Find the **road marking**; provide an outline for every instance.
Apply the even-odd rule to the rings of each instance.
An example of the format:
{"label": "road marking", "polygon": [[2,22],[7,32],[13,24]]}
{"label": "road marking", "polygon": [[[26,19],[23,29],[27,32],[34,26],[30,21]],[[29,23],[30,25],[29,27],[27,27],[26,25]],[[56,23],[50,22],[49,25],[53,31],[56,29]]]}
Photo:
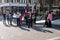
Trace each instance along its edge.
{"label": "road marking", "polygon": [[47,39],[48,40],[55,40],[60,38],[60,37],[55,37],[57,38]]}

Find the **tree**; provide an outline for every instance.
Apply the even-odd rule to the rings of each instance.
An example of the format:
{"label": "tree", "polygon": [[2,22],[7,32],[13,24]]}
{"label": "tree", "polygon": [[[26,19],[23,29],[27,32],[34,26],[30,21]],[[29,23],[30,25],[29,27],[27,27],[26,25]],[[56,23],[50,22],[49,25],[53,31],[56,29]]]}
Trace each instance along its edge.
{"label": "tree", "polygon": [[42,0],[40,0],[40,11],[43,11],[43,7]]}

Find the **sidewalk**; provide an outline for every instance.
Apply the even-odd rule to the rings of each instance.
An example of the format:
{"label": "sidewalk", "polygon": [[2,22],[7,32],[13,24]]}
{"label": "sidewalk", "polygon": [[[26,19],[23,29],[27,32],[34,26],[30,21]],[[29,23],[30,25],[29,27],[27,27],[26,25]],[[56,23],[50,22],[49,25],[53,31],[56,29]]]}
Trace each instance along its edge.
{"label": "sidewalk", "polygon": [[[27,28],[22,28],[10,26],[11,27],[5,27],[7,26],[3,25],[2,21],[0,21],[0,40],[45,40],[57,37],[59,37],[60,36],[59,32],[60,34],[60,30],[58,30],[51,28],[43,28],[39,26],[35,27],[34,25],[34,28],[32,28],[28,29],[29,30],[31,31],[27,31],[27,29]],[[22,27],[23,27],[23,26],[22,25]]]}
{"label": "sidewalk", "polygon": [[[45,40],[53,38],[58,37],[60,36],[60,29],[56,28],[58,29],[53,28],[49,28],[41,27],[44,25],[40,25],[32,26],[35,28],[31,28],[29,29],[24,27],[26,26],[22,26],[22,28],[17,27],[13,26],[9,26],[11,25],[7,26],[3,25],[3,23],[4,22],[0,21],[0,40]],[[42,20],[38,23],[43,23],[45,21],[43,20]],[[2,19],[1,17],[0,19]],[[29,30],[31,31],[28,31]]]}

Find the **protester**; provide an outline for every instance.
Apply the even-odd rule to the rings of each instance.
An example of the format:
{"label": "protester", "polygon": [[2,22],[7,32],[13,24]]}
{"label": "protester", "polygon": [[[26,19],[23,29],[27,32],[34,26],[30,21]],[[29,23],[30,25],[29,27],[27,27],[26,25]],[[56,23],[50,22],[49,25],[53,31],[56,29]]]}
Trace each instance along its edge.
{"label": "protester", "polygon": [[34,18],[34,24],[36,24],[36,23],[37,11],[35,9],[34,13],[35,17]]}
{"label": "protester", "polygon": [[31,9],[29,13],[28,24],[28,28],[32,27],[33,25],[33,20],[32,16],[32,12]]}
{"label": "protester", "polygon": [[6,24],[6,10],[3,14],[3,24]]}
{"label": "protester", "polygon": [[52,18],[52,16],[51,12],[49,12],[47,18],[48,21],[49,19],[49,27],[52,27],[52,22],[51,24]]}
{"label": "protester", "polygon": [[7,18],[8,24],[12,25],[12,13],[10,13],[12,12],[8,13]]}
{"label": "protester", "polygon": [[28,25],[28,18],[29,14],[28,11],[26,11],[25,16],[26,21],[26,25]]}
{"label": "protester", "polygon": [[22,24],[22,15],[20,15],[20,24],[19,24],[21,28]]}
{"label": "protester", "polygon": [[20,17],[21,13],[19,12],[18,11],[16,17],[17,15],[16,19],[17,17],[17,26],[19,26],[20,22]]}
{"label": "protester", "polygon": [[52,15],[51,12],[47,12],[46,16],[45,17],[45,25],[44,26],[48,27],[52,27],[52,22],[51,24],[52,19]]}

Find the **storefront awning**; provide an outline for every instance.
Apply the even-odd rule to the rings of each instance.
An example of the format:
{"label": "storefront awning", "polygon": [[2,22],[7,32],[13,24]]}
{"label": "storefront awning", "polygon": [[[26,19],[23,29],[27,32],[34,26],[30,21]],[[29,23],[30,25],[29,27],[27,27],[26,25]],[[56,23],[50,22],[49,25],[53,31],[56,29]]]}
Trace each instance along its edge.
{"label": "storefront awning", "polygon": [[2,3],[1,2],[0,7],[11,6],[26,6],[26,4],[22,4],[16,3]]}
{"label": "storefront awning", "polygon": [[[2,3],[1,2],[0,7],[12,6],[26,6],[27,4],[15,3]],[[29,4],[29,6],[34,6],[36,4]],[[41,6],[39,4],[36,6]]]}

